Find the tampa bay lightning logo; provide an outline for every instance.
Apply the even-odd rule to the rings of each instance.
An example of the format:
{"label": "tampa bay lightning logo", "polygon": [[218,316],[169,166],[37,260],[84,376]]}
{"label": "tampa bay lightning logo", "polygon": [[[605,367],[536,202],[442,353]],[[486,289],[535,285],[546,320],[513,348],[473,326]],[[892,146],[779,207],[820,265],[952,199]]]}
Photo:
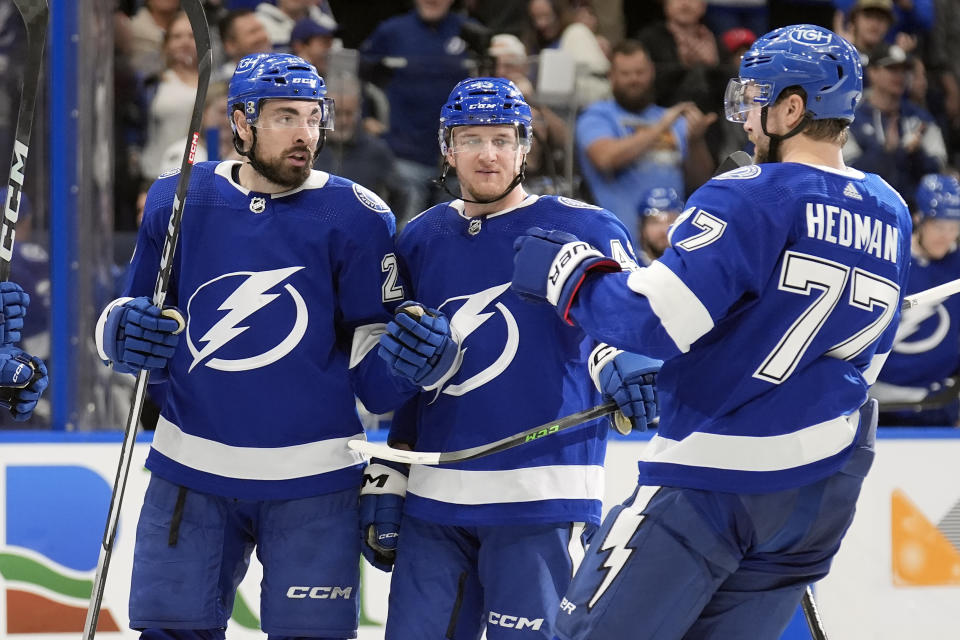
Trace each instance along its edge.
{"label": "tampa bay lightning logo", "polygon": [[561,203],[570,207],[586,209],[599,210],[601,209],[601,207],[593,205],[574,199],[563,196],[560,196],[556,199]]}
{"label": "tampa bay lightning logo", "polygon": [[761,165],[748,165],[743,167],[738,168],[728,171],[713,178],[715,180],[732,180],[737,179],[741,180],[754,178],[760,175],[762,171]]}
{"label": "tampa bay lightning logo", "polygon": [[[291,283],[281,284],[304,266],[296,266],[258,272],[242,271],[225,274],[202,284],[189,299],[187,306],[187,344],[193,359],[188,371],[192,371],[202,361],[206,367],[223,371],[244,371],[263,367],[279,360],[292,351],[300,342],[306,332],[308,321],[308,312],[304,299]],[[257,312],[271,305],[278,307],[268,319],[251,317]],[[277,334],[278,329],[287,331],[279,341],[271,338]],[[256,327],[252,333],[245,334],[252,327]],[[279,323],[289,320],[286,327]],[[209,357],[218,352],[220,357]],[[208,326],[197,326],[198,322]]]}
{"label": "tampa bay lightning logo", "polygon": [[361,203],[368,208],[376,212],[381,213],[389,211],[389,206],[374,192],[367,188],[355,183],[352,187],[354,193]]}
{"label": "tampa bay lightning logo", "polygon": [[[924,353],[934,350],[940,345],[950,332],[951,319],[949,313],[942,303],[937,305],[916,307],[903,312],[896,334],[893,351],[897,353],[910,355]],[[935,318],[935,323],[930,323],[925,322],[931,318]],[[920,331],[921,325],[925,325],[924,330]],[[925,330],[929,326],[933,331]]]}
{"label": "tampa bay lightning logo", "polygon": [[[519,328],[515,318],[506,305],[496,299],[509,289],[510,281],[473,294],[450,298],[440,305],[438,309],[450,317],[451,326],[460,339],[464,354],[464,362],[474,362],[469,353],[471,348],[468,337],[486,323],[501,322],[505,328],[505,337],[499,355],[488,363],[480,363],[481,368],[464,379],[454,373],[442,387],[442,393],[452,396],[461,396],[482,386],[503,373],[512,362],[517,352],[519,343]],[[484,337],[488,337],[491,332],[487,332]],[[456,377],[459,381],[453,382]],[[463,303],[457,308],[459,302]]]}

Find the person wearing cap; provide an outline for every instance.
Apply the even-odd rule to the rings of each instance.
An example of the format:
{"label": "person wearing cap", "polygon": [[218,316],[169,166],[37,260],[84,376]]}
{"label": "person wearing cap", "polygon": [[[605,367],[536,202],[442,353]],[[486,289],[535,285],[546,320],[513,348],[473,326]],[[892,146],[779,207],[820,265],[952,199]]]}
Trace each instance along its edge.
{"label": "person wearing cap", "polygon": [[[917,307],[904,311],[893,348],[870,395],[880,402],[880,426],[956,426],[960,420],[960,407],[958,379],[960,372],[960,296],[951,296],[931,306]],[[907,292],[914,293],[934,287],[955,279],[960,275],[960,181],[952,174],[931,174],[923,177],[917,191],[913,213],[912,255]]]}
{"label": "person wearing cap", "polygon": [[913,201],[914,194],[921,177],[926,174],[939,172],[946,160],[946,147],[940,130],[930,113],[907,99],[907,74],[912,61],[900,46],[882,43],[867,54],[866,74],[871,83],[856,111],[856,118],[850,129],[850,135],[844,147],[844,158],[852,167],[880,175],[909,202]]}
{"label": "person wearing cap", "polygon": [[850,42],[854,45],[861,54],[867,53],[884,41],[896,20],[893,4],[893,0],[857,0],[849,9],[847,20],[849,27],[848,33]]}
{"label": "person wearing cap", "polygon": [[319,22],[308,16],[297,21],[294,25],[290,34],[290,47],[294,54],[307,60],[313,64],[321,76],[327,76],[327,64],[330,52],[334,44],[335,24]]}

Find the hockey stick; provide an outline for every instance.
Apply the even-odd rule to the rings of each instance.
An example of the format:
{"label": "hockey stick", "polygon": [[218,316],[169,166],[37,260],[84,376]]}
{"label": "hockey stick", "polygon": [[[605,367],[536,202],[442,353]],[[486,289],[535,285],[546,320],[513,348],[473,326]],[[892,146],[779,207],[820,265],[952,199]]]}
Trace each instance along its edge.
{"label": "hockey stick", "polygon": [[349,448],[364,455],[409,464],[431,465],[446,464],[468,460],[492,454],[552,435],[583,423],[610,414],[619,408],[615,402],[611,401],[576,413],[571,414],[522,432],[508,436],[497,441],[461,450],[446,452],[429,452],[407,451],[358,439],[349,440],[347,444]]}
{"label": "hockey stick", "polygon": [[[186,14],[192,29],[196,46],[198,63],[198,84],[190,122],[190,128],[182,161],[170,219],[161,253],[160,267],[152,299],[154,305],[162,308],[166,295],[172,268],[172,260],[178,239],[188,185],[200,136],[202,114],[213,63],[210,35],[202,0],[181,0],[181,7]],[[136,435],[149,375],[147,370],[140,370],[137,376],[133,397],[127,421],[103,539],[83,633],[84,640],[94,640],[105,587],[107,573],[111,557]]]}
{"label": "hockey stick", "polygon": [[0,229],[0,281],[9,280],[15,235],[15,225],[18,219],[27,157],[35,109],[36,97],[39,89],[49,12],[46,0],[13,0],[26,27],[27,47],[20,103],[18,111],[14,143],[8,180],[7,198],[4,207],[4,215]]}
{"label": "hockey stick", "polygon": [[801,607],[810,632],[812,640],[828,640],[819,611],[813,596],[812,588],[808,585],[801,600]]}

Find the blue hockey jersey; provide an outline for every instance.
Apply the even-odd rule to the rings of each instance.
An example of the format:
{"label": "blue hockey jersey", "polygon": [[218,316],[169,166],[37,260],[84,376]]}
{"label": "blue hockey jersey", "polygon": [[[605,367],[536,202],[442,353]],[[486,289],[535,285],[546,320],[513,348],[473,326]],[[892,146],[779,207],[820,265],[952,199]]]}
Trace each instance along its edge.
{"label": "blue hockey jersey", "polygon": [[[396,414],[390,440],[408,442],[418,450],[449,451],[485,444],[603,402],[589,376],[586,362],[594,343],[580,330],[564,324],[548,304],[533,305],[523,301],[511,290],[514,239],[533,226],[563,230],[589,240],[629,268],[636,268],[626,229],[610,212],[567,198],[530,195],[516,207],[473,219],[464,216],[462,200],[435,206],[412,220],[403,230],[396,245],[415,299],[446,314],[461,340],[463,366],[437,391],[423,391],[412,406]],[[422,519],[450,525],[480,525],[586,521],[599,524],[603,491],[603,459],[608,428],[606,420],[596,420],[581,427],[484,458],[442,467],[414,466],[410,470],[405,512]]]}
{"label": "blue hockey jersey", "polygon": [[588,278],[572,310],[573,319],[592,336],[616,346],[667,359],[658,379],[662,422],[640,464],[640,483],[746,493],[775,491],[804,485],[836,472],[849,456],[859,424],[858,410],[892,346],[909,272],[911,221],[904,201],[879,177],[851,169],[841,171],[793,162],[745,167],[717,176],[695,192],[671,231],[672,247],[655,263],[636,272]]}
{"label": "blue hockey jersey", "polygon": [[[346,441],[363,433],[356,411],[355,394],[374,412],[388,411],[409,395],[372,350],[391,315],[390,307],[404,298],[393,249],[394,216],[373,192],[347,180],[315,170],[298,189],[274,195],[249,191],[234,181],[234,162],[198,163],[192,171],[166,303],[180,308],[188,323],[168,367],[165,399],[146,467],[173,483],[214,494],[251,499],[297,498],[361,485],[362,458],[347,448]],[[124,296],[151,296],[178,178],[175,173],[157,180],[150,189]]]}
{"label": "blue hockey jersey", "polygon": [[[882,402],[920,402],[937,385],[960,371],[960,296],[952,296],[935,305],[917,307],[904,311],[896,336],[892,352],[881,373],[872,394]],[[914,294],[960,277],[960,251],[953,251],[940,260],[932,261],[918,257],[913,258],[907,294]]]}

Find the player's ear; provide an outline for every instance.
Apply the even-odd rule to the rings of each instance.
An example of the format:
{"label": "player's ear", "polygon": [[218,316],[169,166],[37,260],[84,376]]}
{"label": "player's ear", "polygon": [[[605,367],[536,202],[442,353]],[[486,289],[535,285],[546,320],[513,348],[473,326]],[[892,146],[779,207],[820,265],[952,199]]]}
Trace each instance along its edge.
{"label": "player's ear", "polygon": [[799,94],[791,94],[787,100],[787,110],[785,115],[788,125],[788,130],[792,130],[802,119],[805,113],[805,101]]}
{"label": "player's ear", "polygon": [[233,122],[235,126],[237,134],[243,143],[245,148],[252,143],[253,135],[252,130],[242,110],[236,108],[232,113]]}

